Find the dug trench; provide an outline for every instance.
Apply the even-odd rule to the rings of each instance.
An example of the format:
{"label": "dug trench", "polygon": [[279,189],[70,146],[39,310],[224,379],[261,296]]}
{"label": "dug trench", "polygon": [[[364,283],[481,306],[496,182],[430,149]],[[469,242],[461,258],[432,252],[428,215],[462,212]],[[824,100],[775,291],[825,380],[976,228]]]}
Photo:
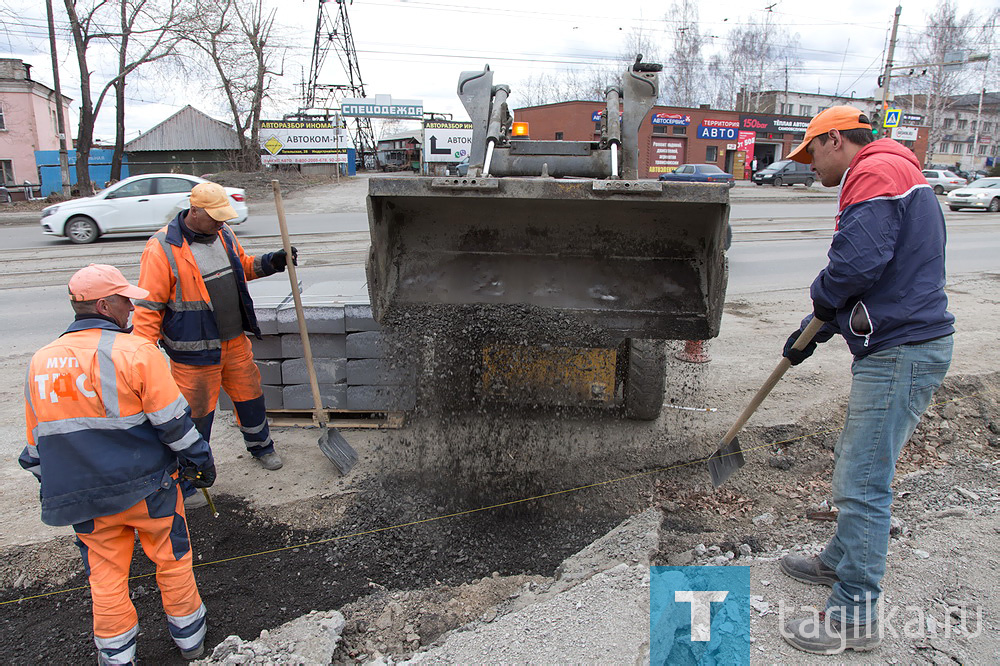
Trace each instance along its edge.
{"label": "dug trench", "polygon": [[[190,523],[199,587],[210,614],[209,648],[231,634],[249,639],[313,610],[343,609],[348,622],[335,661],[348,663],[369,658],[376,652],[401,658],[436,640],[446,631],[496,614],[497,605],[520,589],[548,580],[566,557],[596,540],[625,517],[652,506],[662,510],[660,547],[653,564],[735,564],[776,557],[796,544],[821,544],[830,536],[829,477],[843,407],[833,407],[820,417],[785,426],[747,429],[742,438],[749,462],[724,488],[712,490],[702,465],[665,469],[590,461],[589,477],[579,468],[550,476],[536,476],[517,486],[518,492],[536,491],[560,475],[563,481],[636,475],[619,482],[505,507],[435,520],[469,507],[470,495],[448,493],[454,485],[441,470],[432,484],[425,475],[395,471],[362,483],[349,499],[330,500],[327,510],[338,517],[321,529],[305,530],[274,520],[231,497],[216,497],[221,517],[213,520],[205,509],[192,510]],[[903,454],[898,467],[894,544],[903,544],[928,516],[964,510],[970,517],[998,511],[996,492],[1000,466],[1000,374],[972,377],[949,377]],[[79,663],[93,659],[88,593],[84,590],[31,599],[34,595],[87,585],[69,538],[41,545],[8,549],[0,560],[0,600],[26,599],[0,609],[1,645],[8,663]],[[146,663],[181,663],[167,633],[154,580],[150,576],[131,582],[132,597],[140,616],[139,658]],[[957,585],[969,603],[985,603],[981,592]],[[149,562],[137,553],[132,574],[150,573]],[[520,436],[543,417],[528,417]]]}

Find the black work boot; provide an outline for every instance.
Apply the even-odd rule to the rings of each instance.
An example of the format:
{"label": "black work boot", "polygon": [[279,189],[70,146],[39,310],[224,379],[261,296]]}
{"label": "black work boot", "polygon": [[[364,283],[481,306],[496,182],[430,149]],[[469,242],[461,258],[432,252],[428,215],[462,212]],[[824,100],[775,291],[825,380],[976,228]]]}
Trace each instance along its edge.
{"label": "black work boot", "polygon": [[882,639],[877,620],[865,625],[848,625],[827,616],[823,611],[813,616],[788,621],[780,628],[780,632],[785,641],[797,649],[814,654],[827,655],[839,654],[847,650],[863,651],[872,650],[880,644]]}
{"label": "black work boot", "polygon": [[835,571],[823,563],[819,556],[808,557],[796,554],[788,554],[779,561],[779,566],[782,572],[792,578],[810,584],[831,586],[840,581]]}

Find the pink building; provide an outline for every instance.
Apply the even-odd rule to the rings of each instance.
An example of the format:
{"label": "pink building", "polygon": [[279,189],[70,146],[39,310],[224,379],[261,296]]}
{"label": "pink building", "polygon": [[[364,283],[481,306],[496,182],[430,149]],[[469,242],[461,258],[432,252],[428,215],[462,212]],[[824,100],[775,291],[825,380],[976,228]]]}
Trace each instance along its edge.
{"label": "pink building", "polygon": [[[31,79],[30,72],[31,66],[18,59],[10,58],[0,58],[0,181],[0,185],[21,185],[27,181],[33,184],[39,183],[39,174],[36,166],[34,150],[59,150],[55,94],[51,88]],[[71,99],[63,95],[64,126],[69,134],[69,104]],[[72,151],[72,141],[67,141],[67,148]]]}

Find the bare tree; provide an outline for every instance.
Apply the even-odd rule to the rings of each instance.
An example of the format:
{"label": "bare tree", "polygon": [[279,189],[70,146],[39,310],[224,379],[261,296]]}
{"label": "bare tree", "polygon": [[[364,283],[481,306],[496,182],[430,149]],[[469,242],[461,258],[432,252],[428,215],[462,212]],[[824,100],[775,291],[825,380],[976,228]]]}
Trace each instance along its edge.
{"label": "bare tree", "polygon": [[[109,0],[63,0],[69,18],[81,83],[81,104],[77,143],[77,185],[82,193],[94,190],[89,175],[89,162],[95,122],[108,93],[142,65],[173,55],[175,41],[171,39],[162,17],[141,27],[140,20],[150,17],[146,0],[132,0],[132,10],[122,8],[123,22],[118,24],[112,11],[115,5]],[[117,75],[106,82],[95,97],[92,71],[89,62],[89,50],[99,42],[115,42],[126,45],[130,38],[140,35],[146,39],[136,55],[127,57],[127,47],[121,46]],[[176,9],[175,0],[170,0],[170,17]],[[122,126],[124,105],[123,98],[119,104]],[[128,25],[119,31],[123,23]],[[130,0],[119,0],[124,4]]]}
{"label": "bare tree", "polygon": [[[909,56],[914,63],[923,64],[944,62],[975,48],[979,38],[990,37],[974,29],[979,17],[973,10],[961,16],[953,0],[945,0],[937,9],[926,17],[926,26],[918,38],[909,49]],[[926,114],[929,131],[927,162],[933,163],[935,150],[946,133],[945,119],[954,102],[955,96],[973,87],[969,78],[971,70],[967,68],[933,65],[925,68],[926,74],[908,80],[906,87],[916,94],[915,99],[922,103],[922,111]]]}
{"label": "bare tree", "polygon": [[261,0],[196,0],[191,22],[185,26],[180,36],[190,45],[193,51],[207,60],[207,68],[213,72],[231,114],[240,145],[238,165],[241,170],[252,171],[260,168],[259,141],[259,124],[263,102],[269,97],[274,77],[281,74],[277,61],[281,48],[274,30],[276,9],[265,11]]}
{"label": "bare tree", "polygon": [[793,52],[798,40],[772,21],[769,13],[763,23],[749,17],[744,25],[735,27],[726,35],[723,45],[723,54],[712,55],[706,68],[708,93],[718,108],[731,109],[747,112],[762,112],[763,92],[783,84],[787,70],[796,65],[799,61],[781,57],[782,51]]}
{"label": "bare tree", "polygon": [[668,61],[666,71],[664,91],[661,95],[668,104],[676,106],[693,107],[704,99],[704,64],[702,53],[704,41],[698,26],[698,8],[693,0],[674,0],[667,15],[672,20],[676,22],[674,45]]}

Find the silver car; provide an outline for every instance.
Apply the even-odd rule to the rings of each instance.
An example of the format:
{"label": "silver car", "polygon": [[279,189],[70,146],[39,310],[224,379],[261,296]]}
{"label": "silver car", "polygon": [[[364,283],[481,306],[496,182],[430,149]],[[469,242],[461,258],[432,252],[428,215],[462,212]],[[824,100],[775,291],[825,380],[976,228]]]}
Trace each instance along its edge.
{"label": "silver car", "polygon": [[954,190],[947,195],[947,203],[951,211],[957,211],[963,208],[969,208],[982,209],[991,212],[1000,212],[1000,176],[990,178],[981,178],[964,187]]}
{"label": "silver car", "polygon": [[935,194],[940,195],[966,185],[967,181],[948,170],[928,169],[922,171],[925,178],[934,190]]}
{"label": "silver car", "polygon": [[[44,208],[41,213],[41,227],[44,234],[67,237],[74,243],[83,244],[92,243],[103,234],[149,232],[156,231],[167,223],[178,211],[188,207],[190,191],[195,185],[209,181],[198,177],[184,174],[161,173],[139,175],[124,179],[90,197],[74,199]],[[225,190],[238,217],[227,224],[234,225],[244,222],[249,217],[243,189],[226,187]]]}

